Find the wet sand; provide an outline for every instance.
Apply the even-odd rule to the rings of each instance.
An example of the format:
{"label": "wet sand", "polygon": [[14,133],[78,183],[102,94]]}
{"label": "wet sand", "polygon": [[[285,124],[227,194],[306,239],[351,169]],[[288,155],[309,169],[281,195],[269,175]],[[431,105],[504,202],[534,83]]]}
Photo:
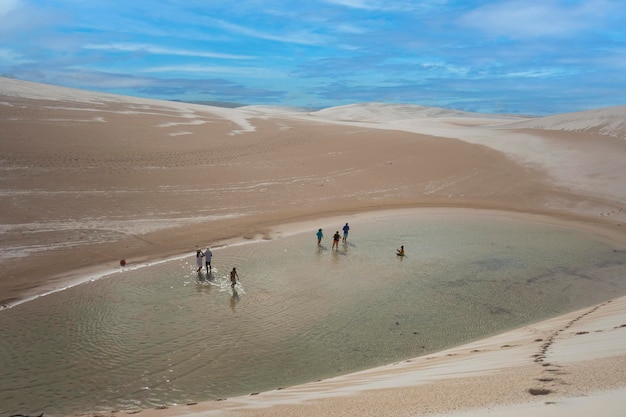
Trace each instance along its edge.
{"label": "wet sand", "polygon": [[[547,122],[526,126],[517,118],[457,115],[410,117],[390,106],[365,106],[306,114],[274,111],[262,108],[226,109],[127,98],[62,89],[1,78],[0,83],[0,119],[2,134],[0,217],[3,237],[0,264],[0,304],[7,305],[68,285],[102,269],[118,268],[121,258],[130,266],[192,252],[196,246],[216,246],[257,239],[270,239],[293,229],[316,229],[323,219],[334,218],[342,222],[380,209],[461,209],[506,211],[512,215],[544,219],[598,232],[616,242],[616,251],[626,247],[625,181],[622,164],[626,151],[623,131],[603,136],[595,126],[601,115],[588,120],[593,132],[558,130]],[[523,340],[516,349],[491,348],[488,361],[475,360],[483,354],[467,355],[478,368],[490,362],[496,353],[512,353],[499,370],[467,375],[457,357],[442,353],[456,378],[440,377],[421,393],[423,375],[404,386],[386,389],[381,397],[371,394],[357,395],[358,376],[331,380],[327,396],[309,394],[310,385],[236,400],[255,411],[232,407],[232,400],[201,405],[228,415],[235,408],[240,413],[282,415],[368,415],[417,415],[537,399],[528,391],[539,367],[527,353],[541,350],[541,342]],[[622,368],[606,364],[623,362],[623,350],[589,360],[580,352],[571,372],[603,371],[573,380],[545,398],[559,397],[557,411],[567,409],[568,396],[580,397],[600,390],[625,388],[626,378],[615,374]],[[623,322],[622,299],[602,306],[575,323],[582,323],[600,312]],[[183,415],[196,412],[196,405],[141,412],[147,415]],[[555,319],[554,326],[532,339],[545,339],[585,311]],[[388,373],[403,382],[403,372],[392,366],[371,371],[376,381]],[[622,342],[621,322],[592,335],[615,333]],[[307,397],[319,398],[302,410],[300,402]],[[280,396],[267,408],[267,396]],[[461,385],[474,394],[462,394]],[[425,357],[407,364],[427,361]]]}

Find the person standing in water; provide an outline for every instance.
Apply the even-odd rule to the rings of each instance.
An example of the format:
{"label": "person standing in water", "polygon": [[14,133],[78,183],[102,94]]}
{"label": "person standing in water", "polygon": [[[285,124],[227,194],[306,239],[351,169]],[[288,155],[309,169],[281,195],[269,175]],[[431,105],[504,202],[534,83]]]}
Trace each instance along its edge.
{"label": "person standing in water", "polygon": [[335,247],[338,251],[338,246],[340,238],[341,237],[338,231],[336,231],[336,232],[333,236],[333,240],[332,249],[335,249]]}
{"label": "person standing in water", "polygon": [[234,267],[230,273],[231,284],[231,288],[235,289],[234,288],[238,279],[239,279],[238,274],[235,267]]}
{"label": "person standing in water", "polygon": [[205,264],[207,272],[207,274],[210,274],[211,272],[211,268],[212,252],[209,246],[208,245],[205,251]]}
{"label": "person standing in water", "polygon": [[199,272],[202,270],[203,264],[202,259],[204,255],[202,251],[198,248],[197,247],[196,258],[197,272]]}
{"label": "person standing in water", "polygon": [[405,255],[404,251],[404,247],[403,245],[399,248],[401,249],[397,249],[397,255],[399,256],[403,256]]}
{"label": "person standing in water", "polygon": [[318,247],[321,243],[321,241],[323,237],[323,233],[321,227],[317,232],[316,234],[317,238],[317,241]]}
{"label": "person standing in water", "polygon": [[344,243],[347,241],[348,233],[350,228],[347,222],[343,228],[343,241]]}

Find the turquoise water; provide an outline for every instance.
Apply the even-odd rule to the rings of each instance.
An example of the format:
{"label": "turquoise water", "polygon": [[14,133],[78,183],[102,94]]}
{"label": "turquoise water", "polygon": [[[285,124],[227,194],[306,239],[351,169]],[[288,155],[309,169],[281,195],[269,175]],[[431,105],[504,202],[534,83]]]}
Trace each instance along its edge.
{"label": "turquoise water", "polygon": [[[626,254],[589,234],[570,229],[484,216],[423,215],[373,219],[362,224],[353,223],[348,243],[341,243],[338,251],[330,251],[332,230],[326,228],[322,247],[317,247],[314,232],[214,250],[213,274],[195,273],[195,252],[185,259],[120,273],[0,311],[0,414],[66,415],[94,411],[127,410],[202,401],[267,390],[355,371],[429,353],[626,294]],[[227,272],[237,266],[242,283],[232,293]],[[398,258],[394,250],[404,243],[407,256]]]}

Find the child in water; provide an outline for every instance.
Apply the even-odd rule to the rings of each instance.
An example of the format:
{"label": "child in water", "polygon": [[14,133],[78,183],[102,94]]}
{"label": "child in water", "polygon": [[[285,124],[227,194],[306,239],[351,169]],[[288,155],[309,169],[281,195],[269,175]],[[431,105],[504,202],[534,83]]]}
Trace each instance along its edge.
{"label": "child in water", "polygon": [[336,232],[333,236],[333,240],[332,249],[336,249],[338,250],[339,241],[341,237],[338,231],[336,231]]}
{"label": "child in water", "polygon": [[230,274],[231,284],[231,288],[233,288],[233,290],[235,286],[239,277],[235,267],[234,267],[231,272]]}

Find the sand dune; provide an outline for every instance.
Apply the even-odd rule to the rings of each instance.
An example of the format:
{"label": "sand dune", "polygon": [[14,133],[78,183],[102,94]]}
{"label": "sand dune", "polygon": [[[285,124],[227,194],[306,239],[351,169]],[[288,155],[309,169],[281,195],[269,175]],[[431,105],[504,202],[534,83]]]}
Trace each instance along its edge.
{"label": "sand dune", "polygon": [[[623,142],[616,139],[624,136],[625,107],[613,107],[585,112],[538,118],[503,115],[489,115],[410,105],[395,105],[379,103],[369,103],[335,107],[310,113],[295,110],[289,111],[281,109],[280,116],[371,129],[409,132],[443,138],[452,138],[476,145],[485,146],[500,152],[527,168],[544,173],[550,177],[549,181],[560,187],[610,202],[604,209],[593,204],[587,205],[562,201],[560,197],[544,203],[552,208],[567,206],[586,215],[593,215],[600,211],[604,215],[612,215],[622,222],[626,221],[621,209],[626,195],[626,177],[613,174],[621,171],[626,149]],[[272,108],[262,107],[257,112],[271,118]]]}
{"label": "sand dune", "polygon": [[475,118],[483,119],[510,120],[518,120],[523,118],[510,116],[490,115],[424,106],[404,104],[368,103],[357,104],[333,107],[313,112],[310,114],[318,117],[329,120],[363,122],[382,122],[386,123],[404,120],[427,119],[454,118],[468,119]]}
{"label": "sand dune", "polygon": [[488,114],[475,113],[415,105],[403,105],[379,103],[366,103],[334,107],[310,113],[310,115],[331,121],[377,123],[397,126],[407,122],[416,124],[424,120],[437,120],[454,122],[465,126],[473,120],[477,120],[483,124],[491,123],[500,127],[512,129],[520,128],[565,131],[603,135],[626,139],[626,106],[617,106],[572,113],[541,117]]}
{"label": "sand dune", "polygon": [[[626,249],[626,193],[624,124],[626,107],[538,118],[476,114],[417,106],[368,103],[309,112],[297,109],[250,106],[234,109],[116,96],[0,78],[0,233],[0,304],[11,304],[67,285],[96,271],[116,269],[122,257],[131,265],[193,251],[196,245],[213,246],[243,240],[271,238],[291,224],[313,228],[317,219],[382,209],[437,207],[502,210],[529,216],[546,216],[556,223],[589,230],[614,240],[617,251]],[[557,332],[549,351],[542,352],[578,375],[566,380],[554,407],[541,407],[544,415],[562,415],[559,410],[584,410],[583,404],[625,404],[611,393],[581,398],[608,388],[623,395],[626,379],[614,364],[623,364],[623,340],[624,302],[622,298],[581,317],[582,312],[438,355],[331,381],[234,401],[237,415],[277,415],[286,403],[284,415],[365,415],[415,415],[529,401],[527,389],[540,384],[542,367],[527,357],[542,349],[542,340]],[[161,416],[195,414],[199,411],[192,407],[144,412]],[[220,415],[231,415],[233,402],[201,406]],[[566,326],[573,320],[588,333],[576,338]],[[615,321],[589,321],[604,312]],[[493,415],[524,415],[525,407],[517,414],[498,409]],[[592,348],[602,356],[589,356],[581,346]],[[424,379],[433,382],[420,392]],[[582,376],[593,375],[593,384]]]}
{"label": "sand dune", "polygon": [[560,115],[537,118],[520,122],[512,123],[506,126],[513,128],[521,128],[554,130],[585,133],[610,136],[622,139],[626,139],[626,106],[612,107]]}
{"label": "sand dune", "polygon": [[[29,82],[7,78],[0,77],[0,98],[4,96],[4,99],[0,100],[0,105],[8,107],[16,107],[15,100],[33,100],[42,102],[42,108],[69,112],[73,111],[82,116],[101,111],[104,115],[113,113],[133,115],[160,115],[164,116],[168,115],[177,119],[185,119],[189,123],[189,119],[195,119],[203,115],[211,115],[234,123],[240,127],[230,133],[239,133],[255,129],[248,122],[245,114],[239,111],[228,108],[170,101],[154,100],[87,91]],[[53,119],[50,121],[80,121],[84,119],[79,118],[61,119]],[[102,116],[89,119],[102,122],[107,120]],[[123,105],[120,109],[107,109],[107,107],[116,105]],[[168,127],[173,125],[165,123],[160,127]],[[201,122],[195,120],[196,125]],[[75,106],[78,102],[81,106]]]}

